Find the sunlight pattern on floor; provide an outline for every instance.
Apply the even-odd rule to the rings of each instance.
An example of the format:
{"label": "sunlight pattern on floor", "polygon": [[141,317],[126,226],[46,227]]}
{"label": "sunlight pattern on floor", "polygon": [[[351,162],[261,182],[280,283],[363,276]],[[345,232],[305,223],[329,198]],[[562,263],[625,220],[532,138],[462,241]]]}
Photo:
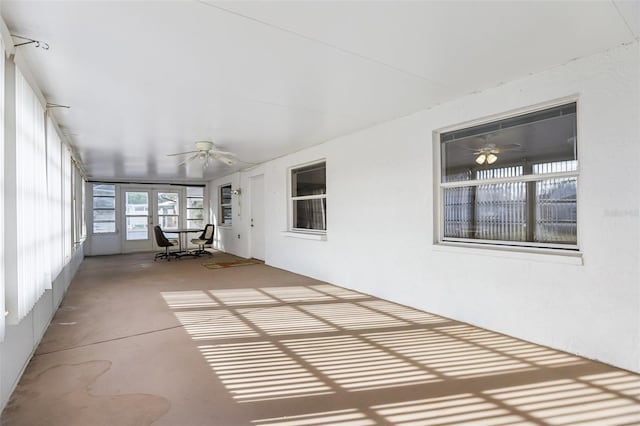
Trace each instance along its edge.
{"label": "sunlight pattern on floor", "polygon": [[286,287],[267,287],[261,288],[261,290],[282,301],[287,303],[294,302],[321,301],[334,300],[336,299],[333,297],[316,291],[310,288],[303,286],[288,286]]}
{"label": "sunlight pattern on floor", "polygon": [[224,310],[208,310],[206,311],[195,311],[175,312],[176,317],[184,327],[187,332],[194,340],[213,339],[236,338],[257,337],[259,335],[240,319],[234,316],[230,311]]}
{"label": "sunlight pattern on floor", "polygon": [[517,370],[521,371],[535,368],[529,364],[471,344],[463,340],[428,330],[409,330],[404,331],[369,333],[362,335],[367,339],[403,355],[435,372],[444,376],[465,378],[507,373]]}
{"label": "sunlight pattern on floor", "polygon": [[436,328],[437,332],[442,332],[454,336],[490,349],[537,365],[546,366],[563,366],[575,364],[584,363],[583,359],[569,354],[543,347],[530,343],[496,333],[466,325],[454,325],[456,326],[440,327]]}
{"label": "sunlight pattern on floor", "polygon": [[375,328],[382,328],[403,326],[410,325],[407,322],[369,309],[352,303],[324,303],[326,304],[308,305],[299,306],[300,308],[329,322],[348,330],[353,330]]}
{"label": "sunlight pattern on floor", "polygon": [[161,292],[161,295],[167,304],[171,309],[187,308],[216,307],[220,305],[207,295],[207,293],[201,290],[194,290],[190,291],[177,291]]}
{"label": "sunlight pattern on floor", "polygon": [[401,386],[439,381],[435,376],[381,349],[377,348],[361,339],[353,336],[336,336],[334,337],[310,338],[281,341],[284,345],[298,356],[342,387],[349,390],[361,390]]}
{"label": "sunlight pattern on floor", "polygon": [[332,393],[331,388],[324,383],[291,357],[271,343],[267,342],[250,342],[244,343],[199,346],[199,349],[211,367],[234,398],[240,402],[299,397]]}
{"label": "sunlight pattern on floor", "polygon": [[585,381],[613,392],[616,392],[622,395],[633,398],[640,401],[640,376],[621,371],[585,376],[578,378],[582,381]]}
{"label": "sunlight pattern on floor", "polygon": [[370,296],[340,287],[328,284],[323,284],[321,285],[313,285],[309,286],[309,288],[325,293],[340,299],[349,299],[370,298]]}
{"label": "sunlight pattern on floor", "polygon": [[280,306],[278,307],[271,307],[258,310],[244,309],[237,309],[242,316],[266,333],[270,335],[299,334],[330,332],[338,331],[337,329],[291,306]]}
{"label": "sunlight pattern on floor", "polygon": [[518,416],[490,401],[469,393],[456,395],[374,406],[373,409],[390,424],[401,426],[439,425],[494,426],[537,425],[533,422],[526,422],[524,418]]}
{"label": "sunlight pattern on floor", "polygon": [[366,415],[355,409],[340,410],[301,415],[290,416],[252,421],[253,424],[259,426],[367,426],[376,425],[376,422],[366,417]]}
{"label": "sunlight pattern on floor", "polygon": [[483,393],[498,401],[539,420],[545,424],[556,425],[607,425],[640,424],[640,405],[633,399],[619,396],[614,393],[601,390],[597,387],[569,379],[563,379],[487,391]]}
{"label": "sunlight pattern on floor", "polygon": [[428,324],[450,322],[450,320],[422,311],[410,308],[390,302],[381,300],[358,302],[358,304],[369,308],[384,312],[398,318],[418,324]]}
{"label": "sunlight pattern on floor", "polygon": [[232,289],[210,290],[210,293],[224,304],[229,306],[240,305],[274,304],[279,302],[256,289],[250,288],[242,288],[240,289]]}

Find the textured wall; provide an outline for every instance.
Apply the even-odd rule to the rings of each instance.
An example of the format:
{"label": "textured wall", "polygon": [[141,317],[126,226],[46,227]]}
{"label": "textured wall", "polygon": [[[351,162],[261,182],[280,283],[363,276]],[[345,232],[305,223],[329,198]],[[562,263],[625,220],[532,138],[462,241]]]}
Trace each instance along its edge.
{"label": "textured wall", "polygon": [[[247,189],[250,174],[265,174],[266,240],[266,263],[545,345],[575,353],[635,371],[640,371],[640,226],[640,186],[638,162],[640,158],[640,111],[638,42],[597,55],[591,56],[420,112],[364,130],[264,164],[259,169],[231,177]],[[433,130],[570,96],[578,96],[578,143],[580,171],[578,194],[579,244],[583,263],[562,256],[518,255],[493,250],[449,249],[434,245],[433,224],[434,195]],[[287,237],[287,168],[324,157],[327,161],[328,231],[326,242]],[[250,245],[246,240],[230,241],[238,234],[248,234],[248,218],[235,222],[232,231],[221,235],[220,245],[241,256],[250,256]],[[243,192],[243,211],[248,211],[249,193]],[[228,178],[215,181],[213,186],[224,183]],[[214,207],[218,198],[211,194]]]}

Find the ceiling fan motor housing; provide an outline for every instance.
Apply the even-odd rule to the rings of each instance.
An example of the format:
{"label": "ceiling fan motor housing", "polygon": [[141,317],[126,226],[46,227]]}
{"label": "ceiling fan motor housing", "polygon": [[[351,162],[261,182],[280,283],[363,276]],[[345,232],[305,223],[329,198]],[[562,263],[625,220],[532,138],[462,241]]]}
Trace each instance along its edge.
{"label": "ceiling fan motor housing", "polygon": [[210,141],[197,141],[195,143],[197,150],[202,151],[208,151],[213,148],[213,143]]}

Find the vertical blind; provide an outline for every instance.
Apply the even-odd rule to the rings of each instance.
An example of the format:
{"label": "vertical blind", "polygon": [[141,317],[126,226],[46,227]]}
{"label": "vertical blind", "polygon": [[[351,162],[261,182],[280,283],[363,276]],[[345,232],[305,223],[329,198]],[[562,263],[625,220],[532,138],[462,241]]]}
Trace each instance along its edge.
{"label": "vertical blind", "polygon": [[5,113],[4,109],[5,103],[4,89],[5,67],[5,53],[3,39],[0,36],[0,128],[0,237],[0,326],[0,341],[4,341],[5,323],[5,300],[4,296],[5,292],[5,276],[4,263],[5,259],[4,244],[4,189],[5,182],[4,175],[4,136],[5,132],[4,119]]}
{"label": "vertical blind", "polygon": [[63,253],[64,263],[67,263],[71,257],[73,244],[72,217],[72,172],[71,153],[68,147],[65,144],[62,149],[62,181],[63,203],[63,209],[62,213],[63,221]]}
{"label": "vertical blind", "polygon": [[16,190],[16,210],[17,220],[16,227],[17,273],[15,281],[7,284],[15,287],[11,293],[16,300],[9,300],[12,318],[17,321],[26,316],[47,288],[51,288],[50,246],[48,242],[49,223],[47,216],[42,214],[48,210],[47,159],[45,132],[44,110],[38,98],[20,71],[16,67],[15,80],[16,135]]}
{"label": "vertical blind", "polygon": [[[0,110],[0,236],[0,296],[0,342],[4,339],[5,327],[5,309],[9,314],[6,319],[11,324],[17,324],[27,315],[67,264],[72,255],[74,227],[80,237],[84,235],[84,222],[81,218],[84,207],[83,180],[79,170],[74,171],[69,148],[61,141],[54,122],[45,116],[45,111],[39,98],[19,69],[15,66],[15,78],[5,75],[5,59],[0,57],[0,108],[15,109],[15,134],[5,140],[4,110]],[[4,215],[8,214],[17,221],[8,234],[4,232]],[[15,101],[5,104],[5,78],[12,94],[15,88]],[[74,191],[77,196],[77,229],[73,225],[72,207]],[[5,168],[4,155],[10,155],[5,164],[15,164],[15,168]],[[72,189],[72,176],[76,173],[76,186]],[[11,203],[5,203],[5,194],[10,195]]]}
{"label": "vertical blind", "polygon": [[61,272],[64,265],[63,244],[64,239],[63,224],[63,206],[62,173],[62,143],[56,131],[55,126],[50,118],[47,121],[47,169],[48,191],[48,204],[47,215],[49,219],[49,232],[48,241],[51,258],[51,272],[53,280]]}

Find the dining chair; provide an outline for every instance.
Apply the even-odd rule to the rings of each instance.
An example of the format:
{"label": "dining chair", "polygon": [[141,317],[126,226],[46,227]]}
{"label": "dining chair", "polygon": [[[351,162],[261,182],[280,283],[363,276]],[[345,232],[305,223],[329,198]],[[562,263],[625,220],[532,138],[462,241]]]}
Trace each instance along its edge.
{"label": "dining chair", "polygon": [[154,262],[158,259],[167,259],[167,261],[170,261],[171,256],[178,258],[177,253],[170,252],[169,248],[176,245],[166,237],[163,232],[159,225],[154,225],[154,231],[157,247],[164,247],[166,251],[162,252],[155,253]]}
{"label": "dining chair", "polygon": [[207,224],[204,230],[201,235],[197,238],[191,240],[191,243],[198,245],[198,250],[193,251],[192,253],[197,255],[206,254],[210,256],[213,254],[205,249],[205,245],[212,244],[213,240],[214,230],[214,224]]}

